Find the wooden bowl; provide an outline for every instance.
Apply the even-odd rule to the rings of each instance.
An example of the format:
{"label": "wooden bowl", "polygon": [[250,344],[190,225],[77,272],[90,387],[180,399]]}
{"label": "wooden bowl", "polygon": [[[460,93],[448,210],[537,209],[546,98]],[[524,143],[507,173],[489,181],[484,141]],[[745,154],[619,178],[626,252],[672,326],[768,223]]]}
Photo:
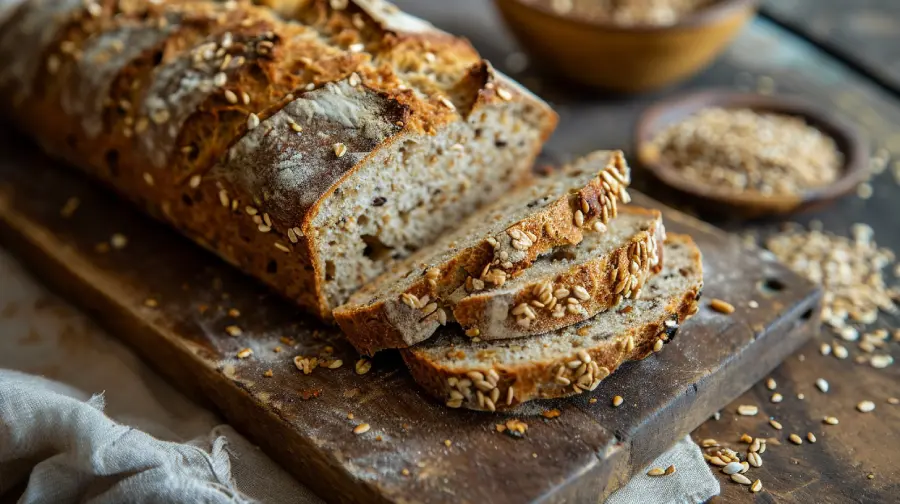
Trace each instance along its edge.
{"label": "wooden bowl", "polygon": [[[639,163],[661,181],[700,202],[715,204],[718,210],[726,209],[745,217],[757,217],[796,212],[822,206],[854,190],[868,175],[869,146],[856,128],[839,120],[826,110],[798,98],[780,97],[725,91],[704,91],[689,94],[662,102],[647,109],[638,120],[635,139]],[[736,192],[716,185],[703,185],[683,177],[680,171],[667,162],[652,145],[652,141],[663,128],[683,120],[704,108],[710,107],[733,108],[747,108],[759,111],[802,117],[810,125],[831,137],[844,157],[844,166],[840,177],[829,185],[794,194],[776,194],[768,195],[753,191]]]}
{"label": "wooden bowl", "polygon": [[549,0],[532,0],[531,4],[519,0],[494,0],[500,12],[520,42],[538,64],[550,71],[582,84],[625,93],[643,92],[663,87],[689,77],[706,67],[721,53],[743,25],[755,14],[758,0],[722,0],[672,24],[663,26],[647,25],[623,26],[610,23],[590,22],[568,15],[560,15],[552,11]]}

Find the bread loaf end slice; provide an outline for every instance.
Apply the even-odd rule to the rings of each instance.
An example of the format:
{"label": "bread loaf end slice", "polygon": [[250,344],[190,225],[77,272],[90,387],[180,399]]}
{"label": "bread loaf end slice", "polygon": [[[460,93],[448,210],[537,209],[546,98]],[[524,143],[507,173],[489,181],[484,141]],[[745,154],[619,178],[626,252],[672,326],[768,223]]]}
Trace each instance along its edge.
{"label": "bread loaf end slice", "polygon": [[587,232],[582,242],[576,246],[561,247],[542,257],[520,275],[508,281],[501,287],[471,294],[454,303],[453,313],[456,321],[463,326],[465,333],[486,340],[506,339],[545,333],[583,321],[620,304],[622,300],[639,298],[648,279],[662,269],[665,232],[661,212],[637,207],[624,207],[616,218],[610,221],[608,233]]}
{"label": "bread loaf end slice", "polygon": [[618,214],[618,200],[628,201],[629,197],[625,187],[630,181],[630,172],[621,151],[598,151],[521,189],[509,193],[494,204],[468,217],[453,231],[440,238],[431,246],[418,252],[354,294],[348,303],[334,310],[334,317],[353,345],[362,353],[371,354],[386,348],[403,348],[425,340],[441,325],[445,324],[452,311],[451,296],[500,286],[533,263],[538,256],[555,247],[580,243],[586,230],[595,229],[599,232],[606,229],[605,223]]}
{"label": "bread loaf end slice", "polygon": [[642,359],[672,339],[683,322],[697,311],[703,283],[701,253],[689,236],[670,234],[664,246],[666,261],[663,270],[648,282],[641,297],[624,301],[618,309],[605,312],[587,321],[539,336],[510,340],[473,342],[458,330],[446,328],[429,341],[400,351],[414,378],[423,388],[450,407],[489,411],[503,410],[534,399],[565,397],[595,390],[604,379],[626,361]]}

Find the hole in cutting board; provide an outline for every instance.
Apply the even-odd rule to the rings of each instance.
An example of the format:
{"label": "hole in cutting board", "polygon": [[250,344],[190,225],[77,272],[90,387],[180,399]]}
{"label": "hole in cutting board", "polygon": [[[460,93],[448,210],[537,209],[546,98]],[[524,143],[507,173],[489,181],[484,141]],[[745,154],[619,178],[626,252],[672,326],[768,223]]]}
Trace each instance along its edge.
{"label": "hole in cutting board", "polygon": [[778,279],[770,278],[762,281],[758,284],[758,288],[763,294],[770,295],[774,294],[783,290],[786,288],[786,285]]}

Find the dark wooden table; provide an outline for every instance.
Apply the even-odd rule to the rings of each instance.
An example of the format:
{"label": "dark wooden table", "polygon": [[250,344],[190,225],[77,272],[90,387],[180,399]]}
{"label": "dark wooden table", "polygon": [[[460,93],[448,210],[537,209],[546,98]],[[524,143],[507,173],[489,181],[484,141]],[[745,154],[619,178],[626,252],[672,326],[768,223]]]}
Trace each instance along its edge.
{"label": "dark wooden table", "polygon": [[[485,56],[554,104],[561,116],[560,126],[547,147],[548,157],[567,159],[597,148],[614,147],[633,151],[632,132],[637,117],[646,106],[662,98],[688,90],[717,87],[801,95],[828,108],[861,127],[875,150],[900,159],[900,4],[894,0],[767,0],[761,16],[747,27],[716,64],[693,79],[674,88],[638,97],[607,96],[566,85],[530,71],[511,73],[506,57],[518,48],[489,2],[482,0],[429,1],[407,0],[398,2],[405,9],[426,18],[446,30],[469,37]],[[851,343],[851,358],[844,360],[819,355],[818,342],[836,339],[831,330],[823,329],[819,337],[782,364],[773,374],[785,399],[780,405],[769,402],[770,391],[760,382],[722,411],[720,420],[709,420],[694,433],[696,440],[712,437],[736,447],[741,433],[781,440],[780,447],[770,442],[763,467],[754,471],[764,481],[765,491],[756,495],[722,477],[722,494],[713,501],[808,502],[897,502],[900,497],[900,406],[887,404],[886,398],[900,396],[900,365],[879,370],[853,362],[859,352]],[[874,228],[876,242],[900,253],[900,181],[895,182],[889,169],[871,180],[875,194],[867,201],[851,195],[817,213],[795,216],[789,220],[805,224],[814,219],[822,222],[825,229],[846,236],[852,223],[865,222]],[[743,222],[700,215],[727,230],[765,235],[779,229],[779,220]],[[637,175],[638,184],[651,195],[682,207],[690,202],[673,201],[664,189]],[[791,431],[804,436],[813,431],[819,442],[794,446],[786,440]],[[758,404],[762,413],[756,417],[740,417],[734,412],[739,404]],[[865,415],[854,410],[857,401],[871,399],[877,404],[876,411]],[[884,315],[872,327],[898,328],[898,318]],[[821,376],[832,384],[828,394],[819,393],[813,382]],[[782,432],[773,430],[766,420],[773,415],[785,426]],[[838,416],[840,425],[826,426],[821,419],[827,415]],[[900,358],[896,341],[888,350]],[[890,283],[899,281],[886,271]]]}

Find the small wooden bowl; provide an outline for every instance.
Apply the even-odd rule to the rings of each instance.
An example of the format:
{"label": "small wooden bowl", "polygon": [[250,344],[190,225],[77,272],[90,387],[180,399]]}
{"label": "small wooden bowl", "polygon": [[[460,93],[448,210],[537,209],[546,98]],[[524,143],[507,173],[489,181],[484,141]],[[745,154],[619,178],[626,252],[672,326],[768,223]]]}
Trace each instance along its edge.
{"label": "small wooden bowl", "polygon": [[[756,217],[797,212],[824,205],[854,190],[868,176],[869,145],[856,128],[839,120],[826,110],[798,98],[776,97],[725,91],[702,91],[667,100],[651,107],[644,112],[637,123],[635,139],[639,163],[665,184],[702,202],[715,203],[717,209],[727,209],[744,217]],[[652,141],[661,130],[690,116],[702,109],[710,107],[743,108],[805,118],[807,123],[831,137],[844,157],[844,164],[841,176],[829,185],[795,194],[779,194],[767,195],[754,191],[735,192],[718,186],[706,185],[684,178],[680,171],[667,162],[652,145]]]}
{"label": "small wooden bowl", "polygon": [[622,26],[610,23],[589,22],[571,15],[560,15],[552,11],[549,0],[539,0],[528,3],[518,0],[494,0],[500,12],[519,41],[538,63],[550,71],[582,84],[625,93],[634,93],[657,89],[690,77],[708,65],[721,53],[743,25],[755,14],[758,0],[722,0],[672,24],[663,26],[649,25]]}

